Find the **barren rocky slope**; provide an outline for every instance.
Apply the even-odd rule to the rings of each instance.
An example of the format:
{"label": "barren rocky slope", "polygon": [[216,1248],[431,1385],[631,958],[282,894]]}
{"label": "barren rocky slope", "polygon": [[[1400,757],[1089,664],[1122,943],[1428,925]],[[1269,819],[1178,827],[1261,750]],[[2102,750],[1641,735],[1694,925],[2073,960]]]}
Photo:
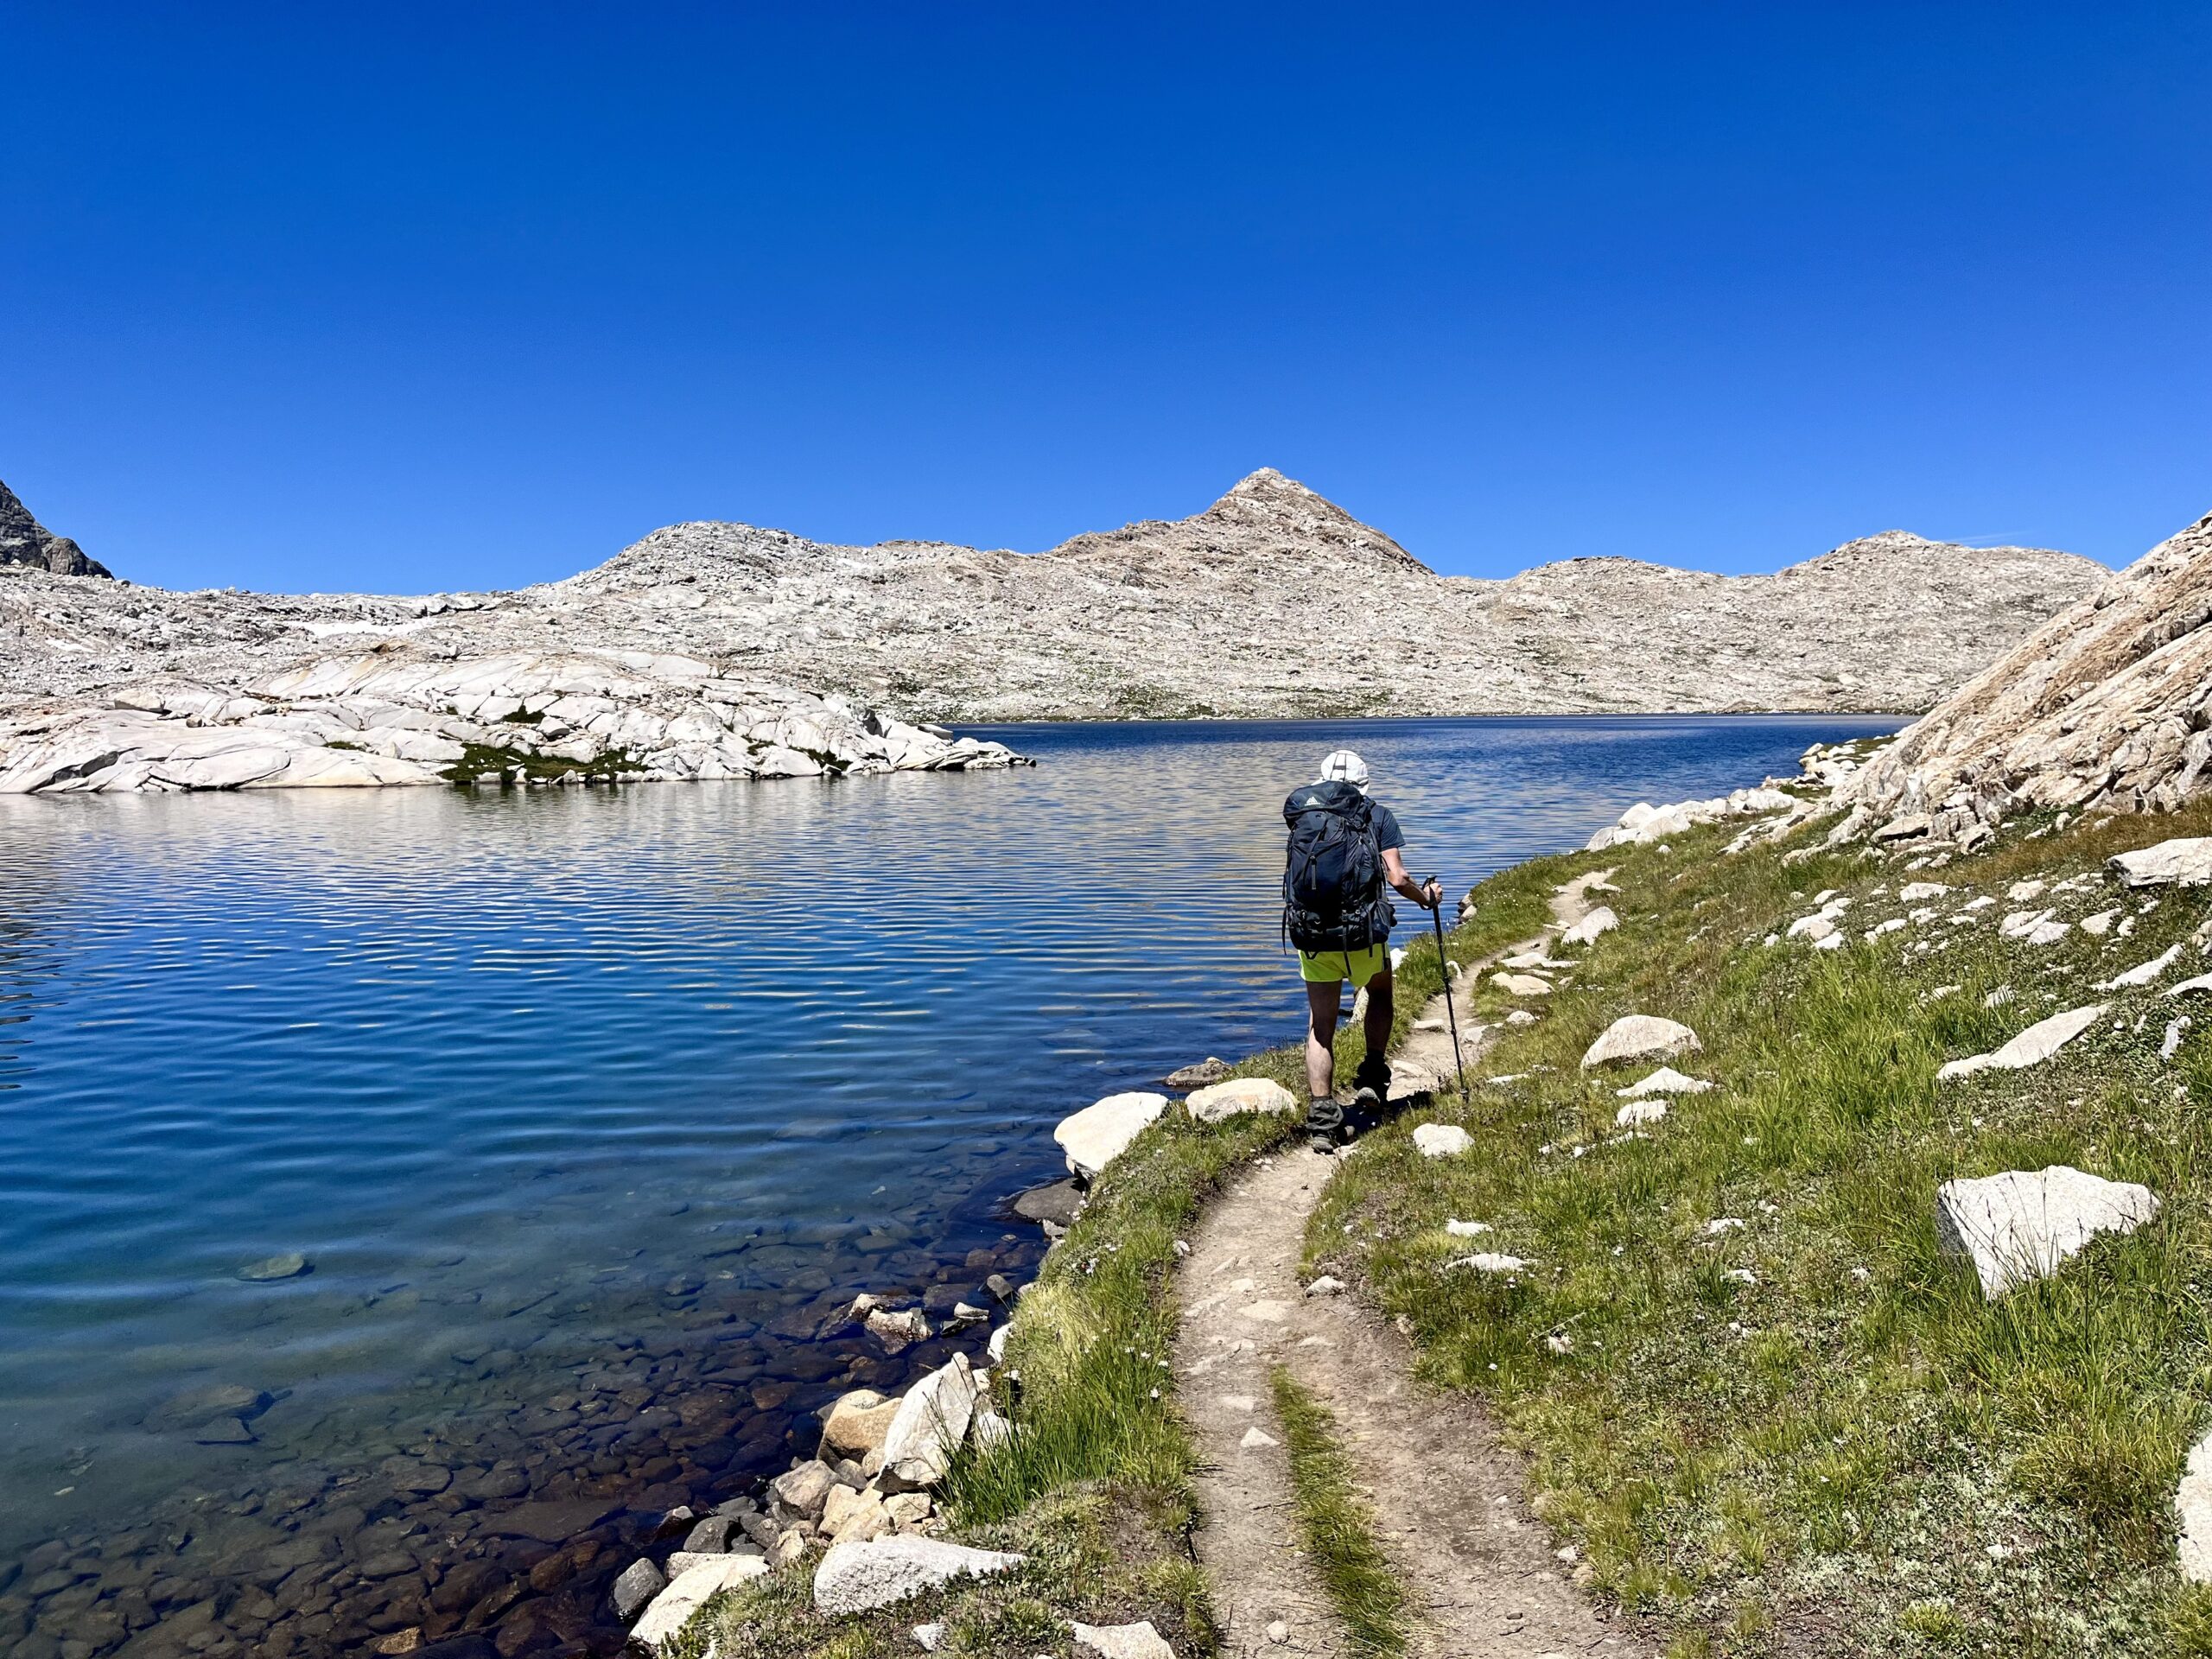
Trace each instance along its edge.
{"label": "barren rocky slope", "polygon": [[2171,810],[2206,790],[2212,765],[2212,516],[2182,531],[2044,625],[1959,690],[1844,782],[1834,799],[1849,811],[1834,833],[1837,840],[1869,831],[1885,840],[1972,842],[2008,814],[2036,809],[2128,811]]}
{"label": "barren rocky slope", "polygon": [[111,573],[87,556],[73,539],[54,535],[40,524],[4,482],[0,482],[0,566],[16,565],[40,569],[61,576],[108,577]]}
{"label": "barren rocky slope", "polygon": [[2102,567],[2064,552],[1956,547],[1888,531],[1770,575],[1723,577],[1609,557],[1546,565],[1502,582],[1438,576],[1389,537],[1277,472],[1260,471],[1197,517],[1080,537],[1039,556],[910,542],[842,548],[742,524],[698,523],[665,527],[581,576],[513,593],[414,597],[177,593],[0,566],[0,706],[115,689],[158,673],[233,687],[338,649],[376,648],[429,660],[584,650],[686,655],[735,677],[830,690],[916,720],[1237,715],[1921,709],[2103,577]]}

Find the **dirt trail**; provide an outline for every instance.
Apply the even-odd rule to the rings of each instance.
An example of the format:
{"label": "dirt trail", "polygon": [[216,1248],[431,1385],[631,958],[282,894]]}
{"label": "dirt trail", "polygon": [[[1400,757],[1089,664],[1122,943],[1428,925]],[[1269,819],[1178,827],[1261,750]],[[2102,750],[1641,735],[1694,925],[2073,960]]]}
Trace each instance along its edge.
{"label": "dirt trail", "polygon": [[[1272,1406],[1270,1369],[1280,1363],[1334,1414],[1340,1440],[1377,1518],[1380,1542],[1409,1591],[1410,1652],[1427,1659],[1536,1659],[1553,1655],[1646,1656],[1649,1644],[1613,1625],[1573,1586],[1545,1529],[1526,1510],[1521,1461],[1501,1446],[1472,1401],[1430,1391],[1410,1380],[1410,1351],[1396,1332],[1350,1297],[1306,1297],[1297,1276],[1306,1223],[1333,1166],[1331,1160],[1301,1149],[1259,1161],[1207,1212],[1178,1281],[1184,1310],[1177,1355],[1181,1400],[1205,1458],[1198,1549],[1213,1582],[1231,1656],[1314,1655],[1351,1659],[1353,1651],[1298,1544],[1283,1435]],[[1449,1031],[1414,1033],[1394,1056],[1394,1097],[1421,1091],[1453,1074]],[[1460,976],[1457,1015],[1471,1073],[1486,1041],[1466,1005],[1486,961]],[[1556,926],[1579,920],[1604,872],[1580,879],[1553,899]],[[1441,996],[1422,1011],[1422,1020],[1444,1018]],[[1542,938],[1498,954],[1536,948]]]}

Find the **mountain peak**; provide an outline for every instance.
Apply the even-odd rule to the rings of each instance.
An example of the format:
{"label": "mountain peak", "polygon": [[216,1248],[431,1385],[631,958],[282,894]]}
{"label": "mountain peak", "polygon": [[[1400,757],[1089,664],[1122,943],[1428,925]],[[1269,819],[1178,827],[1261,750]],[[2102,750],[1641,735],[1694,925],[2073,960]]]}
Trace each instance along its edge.
{"label": "mountain peak", "polygon": [[89,558],[72,538],[54,536],[39,523],[14,493],[0,482],[0,565],[22,565],[48,571],[54,575],[109,577],[110,571]]}
{"label": "mountain peak", "polygon": [[1132,526],[1132,531],[1193,531],[1204,532],[1233,529],[1240,537],[1273,543],[1272,550],[1294,555],[1309,552],[1349,556],[1394,569],[1427,573],[1428,569],[1387,535],[1365,524],[1338,505],[1273,467],[1262,467],[1243,477],[1201,515],[1172,524]]}

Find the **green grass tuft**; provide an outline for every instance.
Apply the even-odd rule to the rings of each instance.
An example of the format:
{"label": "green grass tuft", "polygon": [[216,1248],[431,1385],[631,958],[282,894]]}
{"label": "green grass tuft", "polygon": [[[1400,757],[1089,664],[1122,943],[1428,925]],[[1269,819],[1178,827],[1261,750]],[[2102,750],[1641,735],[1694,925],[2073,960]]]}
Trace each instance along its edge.
{"label": "green grass tuft", "polygon": [[1336,1440],[1334,1419],[1281,1365],[1272,1370],[1273,1396],[1285,1434],[1295,1506],[1306,1551],[1357,1652],[1376,1656],[1402,1656],[1406,1650],[1403,1589],[1376,1541],[1373,1510],[1353,1481],[1351,1464]]}

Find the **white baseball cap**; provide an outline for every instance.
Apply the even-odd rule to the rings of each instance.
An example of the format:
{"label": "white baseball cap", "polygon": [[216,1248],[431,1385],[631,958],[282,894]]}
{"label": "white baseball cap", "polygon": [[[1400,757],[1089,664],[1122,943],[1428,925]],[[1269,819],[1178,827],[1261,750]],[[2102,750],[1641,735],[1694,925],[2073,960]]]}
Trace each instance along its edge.
{"label": "white baseball cap", "polygon": [[1364,792],[1369,784],[1370,776],[1367,766],[1357,753],[1346,748],[1331,753],[1323,761],[1317,782],[1342,781],[1351,784]]}

